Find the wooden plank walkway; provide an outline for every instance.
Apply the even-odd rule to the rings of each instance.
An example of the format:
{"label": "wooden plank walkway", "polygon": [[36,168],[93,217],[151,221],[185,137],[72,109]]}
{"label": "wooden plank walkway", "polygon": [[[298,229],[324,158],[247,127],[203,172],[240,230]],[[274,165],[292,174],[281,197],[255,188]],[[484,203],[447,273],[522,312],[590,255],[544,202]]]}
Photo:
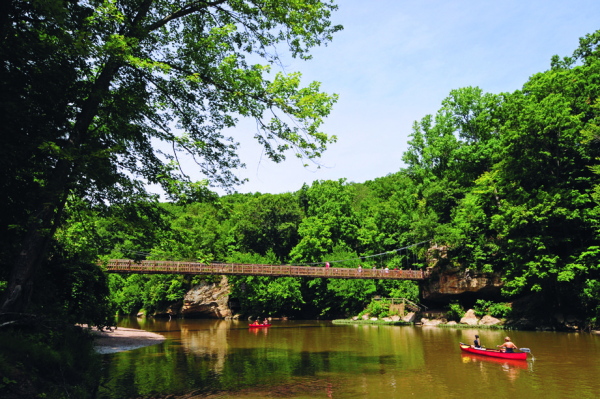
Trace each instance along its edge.
{"label": "wooden plank walkway", "polygon": [[288,277],[315,277],[345,279],[378,279],[401,280],[423,280],[430,277],[429,269],[421,270],[391,270],[387,273],[383,270],[362,269],[361,273],[355,268],[334,268],[316,267],[281,265],[222,263],[209,263],[209,264],[189,262],[165,261],[146,260],[138,262],[126,259],[115,259],[109,261],[105,268],[108,273],[162,274],[227,275],[246,275]]}

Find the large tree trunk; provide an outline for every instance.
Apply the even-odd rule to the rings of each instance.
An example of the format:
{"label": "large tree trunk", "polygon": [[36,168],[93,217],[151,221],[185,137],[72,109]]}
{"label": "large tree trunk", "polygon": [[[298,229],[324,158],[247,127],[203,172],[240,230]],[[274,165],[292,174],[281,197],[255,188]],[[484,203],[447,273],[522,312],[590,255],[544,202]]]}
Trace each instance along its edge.
{"label": "large tree trunk", "polygon": [[[34,277],[45,258],[49,245],[60,222],[60,217],[70,190],[69,186],[76,177],[71,175],[76,166],[71,160],[61,159],[57,164],[53,174],[49,180],[47,194],[28,227],[28,231],[23,240],[20,251],[13,265],[7,289],[4,295],[0,312],[23,312],[28,306],[34,289],[33,284]],[[89,94],[83,103],[69,138],[69,145],[71,149],[78,149],[84,140],[105,96],[109,91],[111,83],[122,64],[120,59],[110,58],[107,62],[91,88]],[[148,33],[138,31],[149,10],[152,0],[145,0],[140,6],[137,14],[125,35],[130,37]]]}
{"label": "large tree trunk", "polygon": [[[0,312],[23,312],[29,305],[33,288],[33,280],[40,266],[44,260],[51,241],[60,223],[60,218],[68,196],[71,182],[74,177],[71,172],[77,167],[71,160],[62,159],[58,162],[48,185],[47,194],[35,215],[31,219],[27,232],[22,242],[20,251],[13,264],[7,289],[4,296]],[[78,116],[69,139],[70,149],[78,149],[84,140],[92,122],[98,111],[102,99],[109,88],[112,80],[119,67],[116,63],[109,61],[95,83],[91,91],[91,95],[85,101],[81,112]]]}
{"label": "large tree trunk", "polygon": [[65,202],[64,200],[57,206],[48,206],[40,212],[41,214],[37,222],[33,222],[23,240],[21,251],[13,265],[10,280],[6,292],[5,299],[2,304],[1,312],[21,312],[28,307],[33,293],[33,281],[36,273],[44,259],[51,240],[59,223],[60,217],[64,208]]}

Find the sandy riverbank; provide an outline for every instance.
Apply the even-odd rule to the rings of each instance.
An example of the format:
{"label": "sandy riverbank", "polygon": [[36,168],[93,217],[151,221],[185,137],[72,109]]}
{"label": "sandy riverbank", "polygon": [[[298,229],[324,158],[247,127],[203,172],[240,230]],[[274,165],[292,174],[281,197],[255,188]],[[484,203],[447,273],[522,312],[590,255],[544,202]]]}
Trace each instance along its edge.
{"label": "sandy riverbank", "polygon": [[94,345],[97,352],[101,354],[105,354],[131,350],[147,346],[158,344],[164,341],[165,337],[159,334],[137,329],[123,328],[120,327],[111,331],[101,331],[93,330],[97,337],[94,342]]}

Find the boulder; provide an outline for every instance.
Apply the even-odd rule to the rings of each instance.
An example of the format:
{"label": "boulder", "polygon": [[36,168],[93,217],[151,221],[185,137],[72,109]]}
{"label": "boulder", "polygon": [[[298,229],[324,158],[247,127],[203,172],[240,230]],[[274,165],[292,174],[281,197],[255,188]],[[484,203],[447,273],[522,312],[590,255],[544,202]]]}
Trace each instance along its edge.
{"label": "boulder", "polygon": [[436,326],[443,323],[443,320],[439,319],[435,319],[433,320],[428,320],[427,322],[423,322],[423,326]]}
{"label": "boulder", "polygon": [[461,319],[459,324],[476,325],[478,324],[478,319],[473,309],[469,309],[463,317]]}
{"label": "boulder", "polygon": [[497,325],[502,323],[502,321],[489,315],[485,315],[479,322],[479,325]]}
{"label": "boulder", "polygon": [[574,331],[579,330],[579,326],[566,323],[565,326],[567,328]]}
{"label": "boulder", "polygon": [[376,321],[379,319],[377,317],[373,317],[369,319],[372,321]]}
{"label": "boulder", "polygon": [[362,320],[369,320],[369,314],[365,314],[362,316]]}
{"label": "boulder", "polygon": [[448,325],[455,325],[459,324],[455,321],[451,321],[446,324]]}
{"label": "boulder", "polygon": [[358,321],[358,316],[354,316],[353,318],[352,316],[352,320],[356,321],[357,319]]}
{"label": "boulder", "polygon": [[385,317],[381,319],[384,321],[389,322],[393,321],[391,320],[393,319],[389,317]]}
{"label": "boulder", "polygon": [[399,321],[401,320],[400,316],[396,315],[392,316],[391,315],[391,320],[395,322]]}
{"label": "boulder", "polygon": [[525,318],[520,318],[516,324],[517,324],[523,328],[529,328],[533,327],[534,323],[531,321]]}
{"label": "boulder", "polygon": [[144,317],[144,313],[143,312],[139,312],[137,315],[138,318],[140,318]]}
{"label": "boulder", "polygon": [[421,321],[421,322],[424,326],[428,321],[429,323],[429,319],[425,318],[422,318]]}
{"label": "boulder", "polygon": [[234,320],[238,320],[241,316],[240,314],[236,314],[232,316],[233,321]]}
{"label": "boulder", "polygon": [[409,312],[408,314],[403,317],[403,321],[411,323],[414,323],[416,319],[416,315],[415,312]]}
{"label": "boulder", "polygon": [[[229,299],[230,289],[227,278],[224,275],[219,283],[208,283],[204,281],[190,289],[184,297],[183,306],[180,313],[185,316],[200,316],[212,318],[225,318],[233,315],[228,305]],[[251,320],[252,316],[248,318]]]}

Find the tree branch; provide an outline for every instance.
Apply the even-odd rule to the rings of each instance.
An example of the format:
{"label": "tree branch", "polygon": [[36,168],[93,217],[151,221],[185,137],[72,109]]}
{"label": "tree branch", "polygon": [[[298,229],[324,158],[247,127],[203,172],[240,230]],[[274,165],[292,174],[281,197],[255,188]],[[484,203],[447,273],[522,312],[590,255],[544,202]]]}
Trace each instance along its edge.
{"label": "tree branch", "polygon": [[205,8],[222,4],[226,2],[226,0],[219,0],[211,2],[201,1],[197,1],[193,3],[188,4],[181,9],[146,27],[147,32],[153,31],[165,25],[172,20],[180,18]]}

